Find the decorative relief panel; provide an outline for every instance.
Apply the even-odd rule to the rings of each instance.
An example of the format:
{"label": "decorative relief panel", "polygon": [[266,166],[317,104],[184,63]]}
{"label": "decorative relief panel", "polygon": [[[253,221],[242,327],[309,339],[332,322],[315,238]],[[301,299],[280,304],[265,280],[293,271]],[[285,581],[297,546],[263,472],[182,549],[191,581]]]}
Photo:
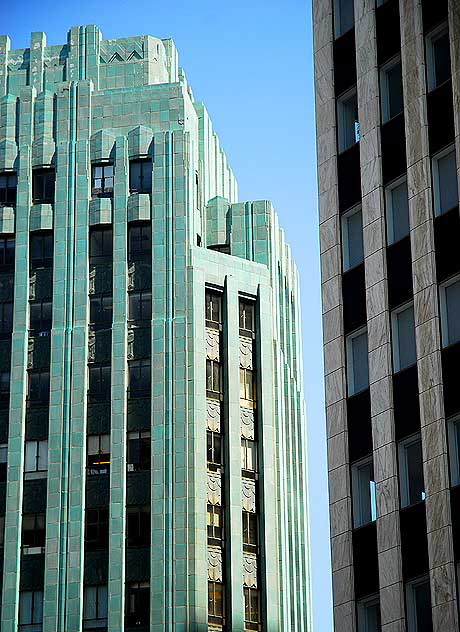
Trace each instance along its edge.
{"label": "decorative relief panel", "polygon": [[257,556],[252,553],[243,552],[243,584],[244,586],[257,588]]}
{"label": "decorative relief panel", "polygon": [[240,367],[243,368],[253,370],[253,342],[251,338],[240,336],[239,341],[239,347]]}
{"label": "decorative relief panel", "polygon": [[221,505],[222,503],[221,477],[219,474],[208,473],[207,478],[207,493],[208,503],[215,505]]}
{"label": "decorative relief panel", "polygon": [[253,409],[241,408],[240,410],[241,434],[243,438],[248,439],[255,440],[255,432],[254,411]]}
{"label": "decorative relief panel", "polygon": [[222,582],[222,550],[218,547],[208,547],[208,580],[213,581]]}
{"label": "decorative relief panel", "polygon": [[242,478],[242,499],[243,509],[249,512],[256,513],[256,496],[255,481],[253,480]]}
{"label": "decorative relief panel", "polygon": [[215,329],[206,328],[206,357],[211,360],[220,361],[220,338],[219,331]]}
{"label": "decorative relief panel", "polygon": [[206,404],[206,425],[208,430],[215,432],[221,432],[221,406],[219,401],[211,399],[207,399]]}

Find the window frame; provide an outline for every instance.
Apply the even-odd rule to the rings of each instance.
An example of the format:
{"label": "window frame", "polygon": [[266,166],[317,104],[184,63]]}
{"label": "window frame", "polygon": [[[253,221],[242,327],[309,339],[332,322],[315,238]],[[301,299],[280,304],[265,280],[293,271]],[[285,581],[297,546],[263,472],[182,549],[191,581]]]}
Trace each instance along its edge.
{"label": "window frame", "polygon": [[[96,585],[84,585],[83,604],[83,632],[87,630],[93,632],[95,628],[102,628],[107,626],[108,618],[108,584],[98,584]],[[88,601],[87,592],[95,590],[95,597],[94,601],[95,605],[95,617],[88,618],[87,605]],[[105,601],[105,609],[102,605],[102,613],[100,612],[101,608],[100,604]],[[99,616],[100,614],[104,614],[104,611],[107,616]],[[102,599],[100,594],[101,590],[103,594]]]}
{"label": "window frame", "polygon": [[[109,526],[110,518],[108,505],[100,507],[86,507],[85,511],[84,526],[84,545],[86,549],[91,551],[107,549],[109,544]],[[98,519],[89,521],[87,518],[97,516]]]}
{"label": "window frame", "polygon": [[[128,398],[133,399],[139,399],[149,397],[151,393],[152,382],[151,379],[152,375],[151,358],[143,358],[145,359],[128,360]],[[131,385],[133,378],[134,369],[138,371],[138,383],[142,385],[145,381],[148,381],[148,388],[146,389],[133,389]],[[148,380],[147,380],[145,375],[143,375],[143,371],[147,371],[148,368]]]}
{"label": "window frame", "polygon": [[[356,268],[364,263],[364,237],[363,232],[362,209],[361,203],[359,203],[343,214],[340,219],[341,226],[342,256],[342,268],[343,272],[347,272]],[[361,260],[354,264],[350,264],[350,244],[348,226],[348,222],[351,217],[358,214],[361,215],[361,242],[363,255]]]}
{"label": "window frame", "polygon": [[[248,478],[256,478],[258,471],[258,442],[252,439],[248,439],[244,437],[241,437],[241,468],[244,476]],[[252,458],[248,458],[248,454],[252,454]],[[252,467],[244,467],[249,465],[252,465]],[[249,462],[252,460],[252,463]]]}
{"label": "window frame", "polygon": [[[24,591],[20,591],[19,596],[19,610],[18,621],[19,619],[18,628],[19,632],[41,632],[43,624],[43,590],[26,590]],[[24,595],[31,595],[31,608],[27,617],[27,622],[23,622],[23,606],[22,604]],[[40,603],[40,607],[37,613],[37,602]],[[41,617],[37,616],[41,613]]]}
{"label": "window frame", "polygon": [[430,581],[428,575],[424,575],[406,582],[405,587],[405,592],[407,616],[407,632],[417,632],[418,626],[415,599],[414,588],[426,584],[428,585],[430,592],[430,603],[432,608],[431,591]]}
{"label": "window frame", "polygon": [[[129,431],[127,439],[128,444],[127,447],[127,472],[138,471],[146,471],[151,469],[151,434],[150,430],[138,430],[134,431]],[[138,459],[134,460],[132,453],[133,448],[131,445],[133,441],[138,441]],[[146,464],[145,446],[148,445],[148,460]]]}
{"label": "window frame", "polygon": [[223,438],[221,433],[209,430],[206,431],[207,443],[206,442],[207,450],[207,468],[212,471],[221,471],[223,463],[222,455],[223,449]]}
{"label": "window frame", "polygon": [[[134,158],[129,161],[129,194],[149,194],[152,192],[153,172],[153,161],[149,156],[144,158]],[[139,178],[140,186],[139,188],[133,187],[133,181],[132,167],[135,165],[140,165],[140,171]],[[149,175],[146,180],[150,180],[148,187],[144,182],[145,178],[144,171],[147,166],[150,166]]]}
{"label": "window frame", "polygon": [[448,287],[460,282],[460,274],[452,277],[439,285],[439,292],[440,312],[442,348],[446,348],[452,345],[458,344],[460,340],[451,340],[449,334],[449,326],[446,291]]}
{"label": "window frame", "polygon": [[[126,510],[126,546],[132,548],[145,548],[150,546],[152,529],[151,528],[151,513],[150,504],[144,505],[127,505]],[[147,529],[144,528],[147,523]],[[132,519],[128,519],[130,515]]]}
{"label": "window frame", "polygon": [[[33,168],[32,171],[32,204],[54,204],[55,200],[55,188],[56,172],[54,166],[47,167]],[[52,188],[52,196],[47,189],[48,187]]]}
{"label": "window frame", "polygon": [[251,338],[255,338],[255,325],[256,327],[255,318],[256,318],[255,301],[241,300],[240,298],[239,305],[239,331],[240,335],[246,337]]}
{"label": "window frame", "polygon": [[[357,632],[375,632],[369,628],[367,617],[367,608],[378,605],[380,614],[381,612],[380,607],[380,600],[379,593],[357,600],[357,625],[358,629]],[[381,613],[378,617],[381,618]]]}
{"label": "window frame", "polygon": [[[245,628],[258,630],[258,625],[261,623],[261,613],[260,592],[258,588],[245,586],[243,587],[244,605],[244,614]],[[253,606],[253,599],[255,598],[257,602],[255,612]],[[250,618],[247,617],[248,613]],[[257,627],[251,627],[256,625]]]}
{"label": "window frame", "polygon": [[[449,465],[451,486],[454,487],[460,485],[460,414],[459,414],[447,419],[448,444],[449,450]],[[455,431],[458,425],[459,430]]]}
{"label": "window frame", "polygon": [[[16,171],[4,171],[0,173],[0,179],[5,177],[5,186],[0,188],[0,207],[10,207],[15,208],[17,201],[17,175]],[[13,186],[9,184],[10,179],[14,179],[14,184]],[[14,190],[14,196],[10,195],[12,190]],[[10,198],[14,197],[14,201]]]}
{"label": "window frame", "polygon": [[[352,503],[353,527],[356,529],[372,523],[376,521],[376,496],[375,473],[374,464],[372,454],[352,463],[350,467],[351,471],[352,495]],[[363,516],[364,509],[361,505],[361,499],[360,472],[370,464],[372,468],[372,477],[368,483],[374,483],[373,487],[369,484],[369,495],[370,519],[365,519]]]}
{"label": "window frame", "polygon": [[[150,582],[146,581],[137,581],[133,582],[126,582],[125,623],[126,627],[144,626],[148,626],[150,621],[150,607],[145,609],[138,607],[141,605],[142,597],[146,598],[144,593],[148,591],[147,603],[150,605]],[[134,608],[132,608],[132,603],[134,600]],[[141,618],[138,617],[142,614]]]}
{"label": "window frame", "polygon": [[[46,536],[46,514],[43,512],[40,513],[26,514],[22,516],[21,541],[21,551],[22,555],[42,554],[45,550]],[[31,534],[33,542],[25,545],[24,538],[24,533]],[[33,528],[25,530],[24,527],[26,520],[33,519]]]}
{"label": "window frame", "polygon": [[[14,309],[14,303],[12,300],[0,302],[0,336],[8,336],[12,333],[13,329]],[[7,316],[12,316],[9,318],[5,318],[5,314]]]}
{"label": "window frame", "polygon": [[[390,121],[397,116],[404,112],[404,98],[402,80],[402,69],[401,56],[397,55],[381,66],[379,71],[380,87],[381,122],[384,124]],[[390,93],[388,77],[388,73],[398,65],[401,67],[401,81],[402,103],[402,109],[395,114],[391,115],[390,108]]]}
{"label": "window frame", "polygon": [[[24,450],[25,457],[24,458],[24,479],[28,480],[47,477],[48,467],[48,439],[42,439],[38,440],[26,440]],[[34,452],[35,468],[33,469],[27,469],[27,459],[28,446],[35,446]]]}
{"label": "window frame", "polygon": [[410,436],[400,440],[397,444],[398,458],[399,483],[400,491],[400,507],[403,509],[410,507],[425,501],[426,495],[426,484],[424,480],[423,463],[423,450],[422,453],[422,459],[421,466],[424,490],[422,492],[422,497],[414,502],[411,502],[409,484],[410,478],[408,468],[408,462],[406,448],[416,443],[420,444],[422,451],[422,444],[421,433],[419,432]]}
{"label": "window frame", "polygon": [[438,84],[436,79],[435,60],[433,45],[435,41],[439,39],[445,34],[447,34],[449,43],[449,26],[447,21],[443,21],[443,22],[428,32],[425,37],[426,63],[426,73],[427,89],[428,93],[433,91],[442,85],[452,77],[452,58],[449,49],[450,65],[450,75],[448,79]]}
{"label": "window frame", "polygon": [[[433,195],[433,204],[435,217],[438,217],[447,213],[459,204],[458,170],[458,165],[455,144],[451,144],[440,151],[436,153],[431,157],[432,173]],[[442,210],[441,205],[441,200],[439,178],[439,161],[450,154],[454,155],[456,167],[456,177],[455,182],[457,194],[456,204],[450,208]]]}
{"label": "window frame", "polygon": [[341,10],[341,4],[340,0],[334,0],[333,14],[334,18],[334,35],[336,40],[343,35],[344,35],[354,28],[355,20],[354,12],[353,1],[351,0],[351,3],[353,11],[352,22],[352,26],[345,30],[342,30],[341,19],[342,19]]}
{"label": "window frame", "polygon": [[[257,553],[259,545],[259,522],[257,513],[242,510],[242,530],[243,550]],[[255,534],[254,541],[251,541],[251,533]]]}
{"label": "window frame", "polygon": [[[39,299],[37,300],[29,301],[29,331],[32,336],[49,336],[52,329],[52,311],[53,305],[51,299]],[[32,322],[32,309],[38,307],[40,312],[40,316],[34,326]],[[49,306],[50,318],[47,320],[43,315],[45,305],[47,310]],[[49,327],[45,326],[49,324]]]}
{"label": "window frame", "polygon": [[[358,107],[357,88],[355,86],[345,92],[336,99],[337,132],[337,146],[339,154],[343,153],[351,148],[360,141],[360,131]],[[345,122],[345,105],[350,102],[354,97],[356,104],[356,110],[358,113],[355,117],[354,130],[354,142],[348,143],[347,138]]]}
{"label": "window frame", "polygon": [[[346,356],[347,378],[347,394],[349,398],[364,391],[369,388],[369,362],[368,358],[369,350],[367,352],[367,373],[368,377],[366,386],[359,389],[355,388],[353,352],[353,340],[366,333],[367,345],[368,350],[368,336],[367,325],[354,331],[346,336]],[[351,385],[353,385],[353,389],[351,389]]]}
{"label": "window frame", "polygon": [[[110,401],[111,393],[111,363],[89,363],[87,368],[88,372],[88,390],[87,392],[88,400],[92,402],[106,401]],[[104,379],[104,375],[108,372],[108,379]],[[97,389],[92,388],[96,383],[99,388]],[[96,381],[94,380],[94,376],[98,376]],[[108,386],[101,388],[104,384]]]}
{"label": "window frame", "polygon": [[[113,321],[113,294],[96,294],[94,295],[90,295],[89,308],[89,323],[94,331],[95,330],[110,329]],[[99,316],[106,316],[110,313],[110,318],[95,318],[94,316],[95,312]],[[107,309],[107,306],[104,306],[104,302],[110,303],[110,310]],[[96,305],[98,306],[96,310]]]}
{"label": "window frame", "polygon": [[[109,475],[110,471],[111,457],[111,438],[110,433],[102,433],[98,434],[92,434],[87,436],[86,461],[86,476],[89,477],[103,475]],[[96,452],[92,446],[92,444],[96,444],[97,451]],[[105,457],[106,460],[102,461],[101,457]],[[99,461],[95,460],[99,457]]]}
{"label": "window frame", "polygon": [[[31,270],[44,269],[52,269],[54,261],[54,233],[51,231],[33,231],[29,237],[29,247],[30,257],[29,264]],[[40,257],[33,257],[33,250],[36,243],[40,250]]]}
{"label": "window frame", "polygon": [[[224,539],[224,513],[221,506],[208,503],[207,506],[207,533],[208,543],[214,544],[217,543],[221,543]],[[218,523],[216,526],[214,518],[216,516],[218,516]]]}
{"label": "window frame", "polygon": [[[91,194],[92,198],[112,198],[114,194],[114,189],[115,167],[113,162],[107,161],[109,162],[95,162],[91,164]],[[105,169],[112,168],[112,175],[105,175]],[[97,168],[102,170],[100,177],[96,177],[95,172]],[[101,181],[101,186],[96,188],[95,184],[96,179]],[[111,182],[111,186],[106,184],[106,180]]]}
{"label": "window frame", "polygon": [[[152,318],[152,293],[151,289],[142,289],[128,292],[128,323],[149,323]],[[133,309],[132,302],[134,302],[134,298],[138,298],[138,310],[140,314],[140,318],[134,318],[132,313]]]}
{"label": "window frame", "polygon": [[[206,291],[205,298],[205,327],[212,328],[220,330],[222,327],[222,295],[215,292]],[[214,314],[217,310],[217,315]]]}
{"label": "window frame", "polygon": [[[390,315],[391,319],[391,328],[392,350],[393,370],[394,374],[399,373],[417,364],[417,353],[415,327],[415,312],[414,301],[411,300],[398,307],[391,311]],[[398,316],[405,311],[412,309],[414,320],[414,331],[413,333],[415,350],[415,356],[413,362],[405,366],[401,366],[400,350],[399,343],[400,337]]]}
{"label": "window frame", "polygon": [[[150,222],[137,222],[128,225],[127,238],[127,246],[128,262],[151,260],[152,252],[152,228]],[[133,242],[135,239],[133,234],[139,231],[139,236],[136,238],[141,247],[137,250],[133,250]],[[144,234],[146,234],[148,238],[146,241],[146,247],[142,247],[144,244]]]}
{"label": "window frame", "polygon": [[[225,592],[223,583],[215,581],[208,580],[208,614],[209,622],[216,623],[222,623],[225,615]],[[216,599],[218,593],[220,596],[220,600]],[[220,603],[220,608],[215,606]],[[211,602],[213,607],[211,609]],[[210,595],[212,590],[212,596]]]}
{"label": "window frame", "polygon": [[[0,237],[0,270],[9,270],[14,269],[15,259],[15,235],[7,234],[2,234]],[[9,244],[13,244],[11,249],[12,253],[11,260],[9,260],[8,253],[10,253]]]}

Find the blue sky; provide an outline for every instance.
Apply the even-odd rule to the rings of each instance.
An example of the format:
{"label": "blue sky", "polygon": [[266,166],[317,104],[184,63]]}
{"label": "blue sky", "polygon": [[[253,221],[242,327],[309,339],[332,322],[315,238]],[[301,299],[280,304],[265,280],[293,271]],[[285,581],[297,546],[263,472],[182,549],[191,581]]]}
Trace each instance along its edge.
{"label": "blue sky", "polygon": [[198,3],[185,0],[170,2],[112,0],[108,3],[22,0],[22,2],[8,2],[2,10],[1,31],[10,35],[13,48],[29,47],[31,31],[46,31],[48,45],[65,43],[67,30],[73,25],[98,24],[105,39],[147,34],[162,38],[172,37],[179,51],[180,65],[184,68],[196,100],[204,101],[239,183],[240,200],[272,199],[301,272],[305,381],[308,418],[312,569],[315,632],[331,632],[330,560],[328,534],[326,451],[322,365],[321,320],[315,157],[315,137],[312,59],[311,8],[309,0],[237,0],[227,3],[204,0]]}

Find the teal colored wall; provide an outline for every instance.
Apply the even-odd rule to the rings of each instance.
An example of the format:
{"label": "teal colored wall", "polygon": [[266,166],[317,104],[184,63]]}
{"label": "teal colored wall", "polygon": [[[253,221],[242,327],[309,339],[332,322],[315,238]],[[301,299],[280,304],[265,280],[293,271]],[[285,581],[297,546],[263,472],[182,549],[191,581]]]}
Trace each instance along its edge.
{"label": "teal colored wall", "polygon": [[[270,202],[237,202],[237,185],[204,106],[194,102],[172,42],[147,36],[105,41],[96,26],[70,28],[67,45],[47,47],[44,33],[32,33],[30,49],[11,52],[8,37],[0,37],[0,172],[15,169],[18,174],[17,208],[0,207],[2,233],[16,233],[16,252],[12,348],[1,631],[16,632],[18,626],[28,341],[28,301],[30,297],[29,242],[31,230],[54,229],[54,267],[46,527],[44,625],[46,632],[81,632],[82,618],[87,391],[89,266],[88,261],[88,228],[113,223],[113,290],[109,585],[109,632],[124,630],[126,510],[127,306],[126,238],[128,221],[152,220],[152,290],[151,355],[152,359],[151,588],[151,631],[208,630],[207,613],[208,552],[206,530],[206,415],[204,295],[209,284],[223,289],[226,308],[225,346],[228,360],[229,443],[231,465],[225,472],[230,501],[231,565],[227,583],[232,605],[231,629],[244,631],[241,508],[238,299],[242,293],[258,299],[257,360],[260,394],[258,416],[261,463],[259,487],[262,542],[258,568],[262,590],[263,631],[311,630],[306,479],[306,452],[298,273]],[[53,164],[56,170],[55,205],[32,205],[31,168]],[[152,194],[129,195],[128,160],[141,155],[153,156]],[[114,199],[91,198],[91,161],[108,159],[115,163]],[[208,248],[225,244],[230,248],[230,255]]]}

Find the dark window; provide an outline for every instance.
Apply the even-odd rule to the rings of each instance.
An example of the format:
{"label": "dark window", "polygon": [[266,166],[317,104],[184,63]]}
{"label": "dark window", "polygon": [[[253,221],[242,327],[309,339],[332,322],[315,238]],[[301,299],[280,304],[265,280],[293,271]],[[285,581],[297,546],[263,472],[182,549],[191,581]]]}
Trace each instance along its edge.
{"label": "dark window", "polygon": [[425,500],[425,488],[423,470],[422,443],[419,435],[414,436],[399,442],[398,450],[399,452],[399,468],[401,501],[401,506],[404,508]]}
{"label": "dark window", "polygon": [[0,305],[0,334],[8,334],[12,332],[13,322],[13,302],[2,302]]}
{"label": "dark window", "polygon": [[135,398],[145,397],[149,395],[151,388],[151,366],[149,359],[130,361],[128,364],[129,392],[129,396]]}
{"label": "dark window", "polygon": [[242,516],[243,543],[245,550],[254,551],[258,544],[258,526],[257,515],[254,513],[243,511]]}
{"label": "dark window", "polygon": [[149,224],[137,224],[129,227],[128,232],[128,260],[131,261],[147,259],[151,259],[152,241],[151,225]]}
{"label": "dark window", "polygon": [[439,86],[450,78],[451,74],[450,46],[449,41],[449,35],[447,26],[437,28],[427,36],[427,47],[426,45],[427,59],[428,89],[432,90]]}
{"label": "dark window", "polygon": [[215,469],[219,468],[222,464],[222,454],[221,437],[220,433],[209,431],[207,431],[207,461],[209,469]]}
{"label": "dark window", "polygon": [[[8,444],[0,444],[0,482],[6,482],[7,478],[7,462]],[[3,528],[0,523],[0,539],[3,533]]]}
{"label": "dark window", "polygon": [[112,164],[100,164],[92,166],[92,197],[110,197],[113,195],[114,179],[114,168]]}
{"label": "dark window", "polygon": [[108,228],[104,228],[92,229],[90,232],[90,263],[100,263],[111,262],[113,257],[113,238],[112,227]]}
{"label": "dark window", "polygon": [[33,175],[33,204],[52,204],[54,201],[55,179],[55,173],[54,169],[33,169],[32,173]]}
{"label": "dark window", "polygon": [[207,535],[210,540],[217,540],[221,541],[223,537],[223,518],[222,511],[221,507],[212,504],[208,504],[207,509]]}
{"label": "dark window", "polygon": [[89,368],[89,389],[88,393],[92,401],[98,401],[109,400],[111,387],[111,369],[110,365],[99,365],[95,366],[91,365]]}
{"label": "dark window", "polygon": [[208,581],[208,616],[214,618],[210,620],[216,623],[215,618],[222,619],[224,614],[224,608],[223,585],[218,582]]}
{"label": "dark window", "polygon": [[110,465],[110,434],[102,434],[100,435],[90,435],[87,439],[87,474],[91,475],[108,474]]}
{"label": "dark window", "polygon": [[351,147],[358,142],[360,138],[359,131],[358,106],[356,89],[352,89],[337,100],[337,122],[338,144],[339,152],[343,152]]}
{"label": "dark window", "polygon": [[218,328],[222,321],[221,318],[221,296],[211,293],[206,293],[206,303],[205,312],[206,326],[211,327]]}
{"label": "dark window", "polygon": [[146,546],[150,545],[151,526],[150,517],[150,506],[135,507],[127,507],[127,545],[135,547],[138,546]]}
{"label": "dark window", "polygon": [[401,61],[399,60],[385,66],[381,71],[381,94],[382,116],[382,121],[386,122],[403,111],[403,97],[402,70]]}
{"label": "dark window", "polygon": [[15,242],[15,237],[0,237],[0,268],[8,268],[14,266]]}
{"label": "dark window", "polygon": [[130,193],[150,193],[152,184],[152,162],[149,158],[144,160],[134,160],[130,161]]}
{"label": "dark window", "polygon": [[0,372],[0,400],[5,401],[9,399],[10,385],[10,372],[3,371],[5,372]]}
{"label": "dark window", "polygon": [[51,268],[53,264],[53,233],[35,233],[31,235],[30,242],[30,255],[31,269],[46,268]]}
{"label": "dark window", "polygon": [[148,582],[136,582],[132,583],[128,583],[126,589],[126,627],[134,627],[149,626],[150,622],[150,586]]}
{"label": "dark window", "polygon": [[43,591],[21,591],[19,598],[19,632],[42,632],[43,612]]}
{"label": "dark window", "polygon": [[208,396],[214,398],[220,398],[221,390],[221,367],[219,362],[213,360],[207,359],[206,362],[206,387]]}
{"label": "dark window", "polygon": [[101,508],[86,509],[85,520],[85,545],[88,550],[95,550],[105,548],[108,546],[109,525],[109,512],[108,507],[99,507]]}
{"label": "dark window", "polygon": [[[256,588],[244,587],[245,616],[245,624],[257,624],[260,622],[259,603],[259,593]],[[250,629],[258,629],[257,627]]]}
{"label": "dark window", "polygon": [[112,296],[92,296],[90,299],[90,324],[96,327],[106,327],[112,325],[113,307],[113,301]]}
{"label": "dark window", "polygon": [[43,300],[41,301],[36,301],[30,302],[30,330],[35,334],[42,335],[50,332],[52,325],[52,302]]}
{"label": "dark window", "polygon": [[334,14],[335,36],[338,37],[344,34],[354,26],[354,11],[353,0],[334,0]]}
{"label": "dark window", "polygon": [[128,471],[142,471],[150,470],[151,466],[151,436],[149,431],[138,431],[128,433]]}
{"label": "dark window", "polygon": [[16,173],[0,173],[0,206],[16,206],[17,184],[17,178]]}
{"label": "dark window", "polygon": [[152,297],[150,291],[145,291],[141,292],[129,292],[129,320],[134,321],[150,321],[152,314]]}
{"label": "dark window", "polygon": [[433,628],[432,617],[430,584],[428,577],[424,577],[410,582],[406,586],[407,611],[408,625],[409,632],[432,632]]}
{"label": "dark window", "polygon": [[254,308],[254,304],[242,301],[240,301],[239,308],[239,325],[240,333],[251,334],[255,331]]}
{"label": "dark window", "polygon": [[23,516],[22,523],[22,550],[23,554],[27,554],[42,553],[45,546],[45,514],[27,514]]}
{"label": "dark window", "polygon": [[28,370],[28,400],[31,402],[35,402],[43,404],[48,404],[49,400],[50,380],[50,375],[49,370]]}
{"label": "dark window", "polygon": [[93,586],[86,586],[84,589],[83,616],[83,632],[94,632],[102,628],[106,628],[108,621],[108,594],[107,585],[97,585]]}

